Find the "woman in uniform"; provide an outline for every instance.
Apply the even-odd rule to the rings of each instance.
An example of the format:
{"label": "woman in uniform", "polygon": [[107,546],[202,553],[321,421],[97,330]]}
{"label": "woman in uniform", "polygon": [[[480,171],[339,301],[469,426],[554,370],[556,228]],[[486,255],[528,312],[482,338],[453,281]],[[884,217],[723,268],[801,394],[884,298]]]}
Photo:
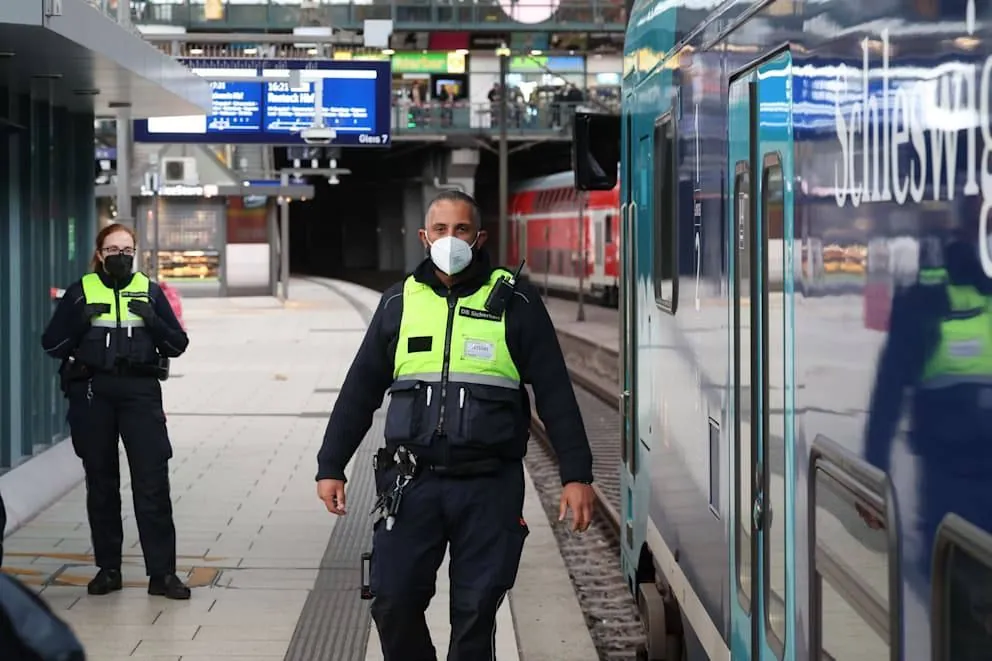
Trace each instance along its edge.
{"label": "woman in uniform", "polygon": [[47,354],[62,361],[62,385],[69,402],[68,421],[74,450],[83,463],[87,493],[87,509],[98,572],[87,588],[90,595],[104,595],[122,588],[121,568],[123,535],[120,494],[119,438],[123,440],[130,471],[136,521],[149,582],[148,594],[188,600],[191,591],[176,575],[176,541],[170,492],[168,462],[172,455],[159,381],[167,377],[168,359],[182,355],[189,341],[161,288],[142,273],[132,272],[136,245],[134,232],[128,226],[113,224],[98,232],[91,272],[67,289],[43,335],[42,344]]}

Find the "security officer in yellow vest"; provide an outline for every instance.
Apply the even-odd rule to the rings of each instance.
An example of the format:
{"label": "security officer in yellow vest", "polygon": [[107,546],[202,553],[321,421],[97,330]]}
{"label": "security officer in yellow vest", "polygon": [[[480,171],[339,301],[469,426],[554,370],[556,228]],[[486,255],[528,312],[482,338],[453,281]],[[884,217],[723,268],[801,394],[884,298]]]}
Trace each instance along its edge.
{"label": "security officer in yellow vest", "polygon": [[[917,282],[894,295],[889,335],[879,359],[866,430],[865,458],[884,472],[890,471],[892,449],[904,412],[904,398],[908,399],[908,447],[916,456],[917,489],[914,498],[896,492],[903,532],[918,531],[919,548],[903,548],[910,585],[929,603],[932,553],[938,527],[947,513],[953,512],[988,532],[992,532],[992,361],[992,281],[981,267],[977,197],[959,204],[963,222],[944,241],[931,241],[938,249],[929,251],[927,240],[922,241]],[[881,522],[868,520],[869,525],[880,528]]]}
{"label": "security officer in yellow vest", "polygon": [[[513,586],[528,529],[522,517],[524,482],[522,463],[528,440],[530,405],[525,383],[532,384],[538,409],[559,458],[562,485],[561,518],[571,509],[574,529],[584,531],[590,523],[593,505],[591,452],[555,330],[539,296],[530,287],[518,282],[502,315],[487,311],[486,302],[498,279],[512,274],[492,267],[482,247],[487,235],[480,228],[480,213],[472,196],[445,190],[430,204],[420,238],[431,255],[407,278],[385,292],[337,398],[318,457],[318,494],[332,514],[345,515],[345,468],[368,430],[387,389],[390,394],[385,424],[385,447],[376,456],[376,481],[381,513],[374,525],[371,573],[372,611],[386,661],[434,661],[436,657],[424,616],[435,589],[436,573],[450,543],[451,637],[447,661],[485,661],[494,659],[495,615],[508,590]],[[396,483],[404,485],[398,498],[394,496]]]}
{"label": "security officer in yellow vest", "polygon": [[136,237],[130,228],[115,223],[98,232],[92,272],[67,289],[41,339],[47,354],[62,361],[63,389],[69,401],[68,421],[74,450],[83,463],[87,492],[87,509],[98,572],[87,588],[90,595],[103,595],[122,588],[121,564],[123,536],[120,495],[119,438],[123,439],[130,470],[136,521],[149,582],[148,594],[188,600],[191,591],[176,575],[176,539],[170,492],[168,462],[172,455],[159,380],[167,377],[165,359],[178,357],[187,349],[188,339],[162,290],[143,273],[132,273]]}

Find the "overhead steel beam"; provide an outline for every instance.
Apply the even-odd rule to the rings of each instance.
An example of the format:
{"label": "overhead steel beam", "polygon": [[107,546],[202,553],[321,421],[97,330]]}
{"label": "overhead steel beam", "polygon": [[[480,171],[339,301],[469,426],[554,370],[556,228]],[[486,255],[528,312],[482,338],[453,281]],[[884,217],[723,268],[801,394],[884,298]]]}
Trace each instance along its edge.
{"label": "overhead steel beam", "polygon": [[299,168],[289,166],[282,168],[282,172],[291,174],[297,176],[304,176],[308,175],[325,176],[348,175],[352,173],[350,169],[344,168],[309,168],[301,167]]}
{"label": "overhead steel beam", "polygon": [[[264,75],[248,76],[213,75],[200,75],[204,80],[220,82],[287,82],[287,76]],[[300,72],[313,71],[321,71],[315,69],[313,70],[295,70]]]}
{"label": "overhead steel beam", "polygon": [[213,33],[143,34],[144,39],[153,43],[192,43],[196,44],[217,43],[262,44],[329,44],[354,45],[354,39],[363,44],[363,37],[355,33],[338,28],[331,27],[335,34],[329,35],[309,35],[276,33],[251,33],[223,32]]}

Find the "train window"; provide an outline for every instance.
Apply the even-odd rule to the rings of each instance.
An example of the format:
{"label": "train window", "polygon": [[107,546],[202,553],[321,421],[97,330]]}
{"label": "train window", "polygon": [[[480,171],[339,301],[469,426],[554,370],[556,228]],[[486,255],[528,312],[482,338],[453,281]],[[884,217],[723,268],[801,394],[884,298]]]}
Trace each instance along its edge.
{"label": "train window", "polygon": [[901,584],[898,571],[898,546],[895,542],[894,519],[887,480],[883,474],[824,437],[819,435],[814,442],[810,515],[813,530],[811,554],[811,592],[813,629],[810,648],[821,650],[814,658],[824,661],[876,661],[900,659],[899,591]]}
{"label": "train window", "polygon": [[671,113],[667,113],[654,123],[654,173],[653,196],[654,230],[654,280],[656,301],[660,307],[674,314],[677,306],[677,190],[677,145],[673,119]]}
{"label": "train window", "polygon": [[603,223],[594,222],[594,261],[595,265],[599,266],[603,264],[604,256],[604,228]]}
{"label": "train window", "polygon": [[764,296],[766,359],[762,366],[766,373],[764,395],[767,399],[764,437],[766,450],[763,454],[764,493],[771,513],[765,533],[763,549],[763,591],[765,607],[765,625],[770,639],[776,642],[781,650],[785,642],[786,602],[786,518],[785,443],[788,436],[786,428],[786,383],[785,348],[786,325],[783,297],[770,294],[767,289],[774,289],[775,274],[784,273],[784,254],[776,247],[782,244],[781,219],[783,215],[783,171],[778,154],[767,154],[764,159],[761,190],[762,278],[767,284]]}
{"label": "train window", "polygon": [[935,654],[932,661],[983,661],[989,658],[989,651],[992,647],[992,535],[953,513],[944,518],[937,533],[935,548],[933,603],[931,613],[933,619],[932,632]]}
{"label": "train window", "polygon": [[605,244],[610,246],[613,242],[613,224],[614,218],[612,214],[607,214],[605,217]]}

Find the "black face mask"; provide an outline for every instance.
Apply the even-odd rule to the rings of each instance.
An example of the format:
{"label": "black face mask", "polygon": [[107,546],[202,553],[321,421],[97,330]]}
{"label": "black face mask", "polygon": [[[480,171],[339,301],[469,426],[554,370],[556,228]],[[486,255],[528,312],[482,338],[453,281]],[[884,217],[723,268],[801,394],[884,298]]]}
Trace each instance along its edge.
{"label": "black face mask", "polygon": [[104,268],[108,275],[118,281],[122,281],[132,274],[134,256],[120,254],[116,254],[105,257],[104,264]]}

